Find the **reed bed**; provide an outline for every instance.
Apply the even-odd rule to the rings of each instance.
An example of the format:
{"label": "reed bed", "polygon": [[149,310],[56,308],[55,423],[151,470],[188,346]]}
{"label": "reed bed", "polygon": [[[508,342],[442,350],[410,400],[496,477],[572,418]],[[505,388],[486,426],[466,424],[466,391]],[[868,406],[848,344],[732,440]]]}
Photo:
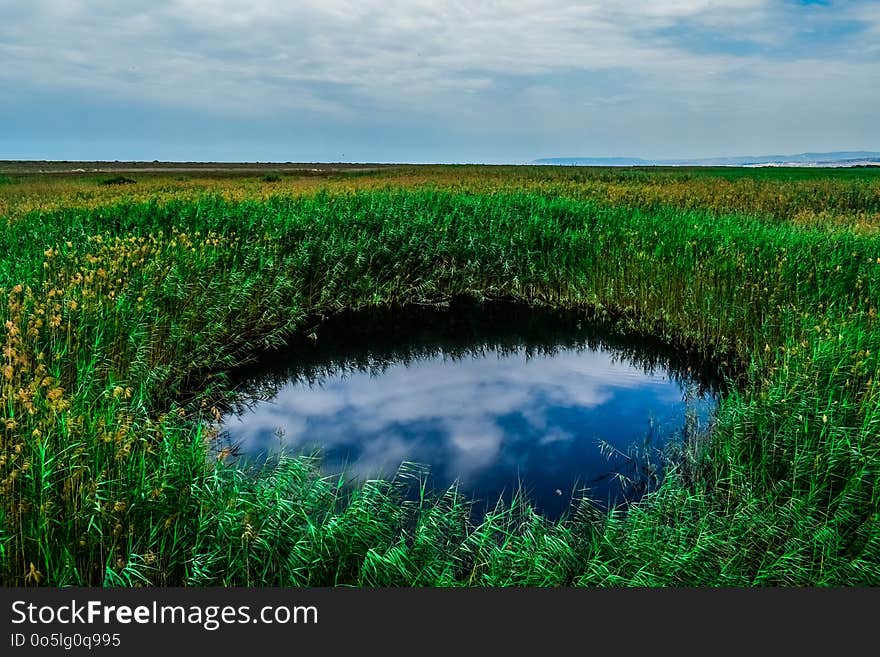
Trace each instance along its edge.
{"label": "reed bed", "polygon": [[[880,583],[880,392],[877,355],[880,350],[880,236],[870,229],[878,209],[877,177],[792,179],[716,176],[716,190],[731,184],[746,196],[713,202],[711,176],[596,174],[490,170],[482,174],[451,169],[434,174],[405,170],[379,175],[359,189],[345,177],[321,190],[269,191],[200,189],[177,195],[115,189],[96,203],[51,198],[41,207],[10,192],[0,248],[0,340],[3,350],[0,392],[0,576],[4,585],[361,585],[365,586],[638,585],[870,585]],[[470,502],[456,490],[415,500],[405,492],[420,481],[405,464],[393,480],[368,482],[351,493],[321,475],[313,458],[293,457],[257,472],[205,457],[217,436],[209,421],[226,392],[226,372],[307,327],[306,320],[350,309],[439,302],[460,296],[578,309],[623,331],[648,335],[739,369],[741,378],[722,400],[712,438],[691,449],[656,492],[624,511],[602,512],[587,499],[573,501],[571,512],[559,522],[546,521],[521,497],[474,520]],[[641,190],[637,199],[608,197],[611,184]],[[684,202],[679,187],[702,201]],[[774,184],[778,206],[768,206]]]}

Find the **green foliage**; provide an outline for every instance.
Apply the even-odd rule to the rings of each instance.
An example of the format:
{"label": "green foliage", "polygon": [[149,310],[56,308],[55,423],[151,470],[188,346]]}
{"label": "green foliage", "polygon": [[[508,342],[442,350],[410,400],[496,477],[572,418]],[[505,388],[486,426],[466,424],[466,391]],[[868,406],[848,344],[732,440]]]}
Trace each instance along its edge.
{"label": "green foliage", "polygon": [[282,176],[276,172],[270,172],[263,175],[261,179],[263,182],[267,182],[272,183],[279,182],[282,180]]}
{"label": "green foliage", "polygon": [[[756,213],[730,214],[675,205],[613,203],[540,192],[471,193],[424,188],[232,201],[217,196],[25,214],[0,233],[0,340],[3,344],[0,468],[0,577],[5,584],[168,585],[852,585],[880,585],[880,414],[878,301],[880,297],[880,237],[828,222],[806,225]],[[557,524],[541,519],[524,499],[475,519],[468,503],[454,488],[438,498],[407,502],[402,491],[412,479],[405,466],[392,481],[371,482],[347,497],[306,458],[289,458],[259,474],[246,472],[205,457],[214,434],[195,409],[223,395],[223,372],[301,328],[306,317],[347,308],[440,301],[456,295],[588,308],[619,325],[744,366],[744,381],[722,401],[713,440],[688,455],[657,492],[625,513],[600,514],[585,500]]]}

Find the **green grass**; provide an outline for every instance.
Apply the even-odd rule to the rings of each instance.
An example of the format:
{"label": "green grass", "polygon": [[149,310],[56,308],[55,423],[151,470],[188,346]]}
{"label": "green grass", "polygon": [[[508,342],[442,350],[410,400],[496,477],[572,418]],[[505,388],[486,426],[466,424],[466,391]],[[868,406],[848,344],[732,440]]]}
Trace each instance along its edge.
{"label": "green grass", "polygon": [[[0,236],[0,261],[3,429],[0,456],[0,571],[4,584],[167,585],[860,585],[880,583],[880,390],[878,386],[880,237],[821,217],[806,224],[785,219],[818,202],[822,186],[802,197],[790,193],[776,214],[756,212],[764,196],[738,214],[674,203],[636,202],[486,189],[483,193],[422,188],[229,201],[217,196],[27,213],[10,221]],[[394,481],[369,483],[348,495],[306,458],[292,458],[265,472],[251,473],[206,460],[206,447],[215,437],[204,417],[224,392],[224,371],[299,330],[307,317],[349,308],[439,301],[461,295],[583,309],[618,326],[745,367],[744,383],[723,398],[713,439],[668,476],[661,489],[625,513],[601,514],[584,501],[559,523],[542,519],[523,499],[473,522],[468,501],[453,489],[439,499],[405,500],[402,489],[413,478],[405,466]],[[846,210],[866,216],[876,210],[870,186],[855,185]]]}

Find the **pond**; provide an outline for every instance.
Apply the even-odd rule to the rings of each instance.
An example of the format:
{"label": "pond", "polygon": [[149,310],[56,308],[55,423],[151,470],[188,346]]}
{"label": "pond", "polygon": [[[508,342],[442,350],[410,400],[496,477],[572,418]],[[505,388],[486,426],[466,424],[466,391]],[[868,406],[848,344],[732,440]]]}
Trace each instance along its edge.
{"label": "pond", "polygon": [[319,453],[326,474],[344,472],[349,481],[393,476],[402,462],[419,463],[430,489],[441,491],[456,481],[461,491],[490,507],[520,488],[544,515],[557,518],[583,494],[605,505],[635,500],[661,480],[666,449],[708,430],[721,387],[717,371],[694,355],[680,354],[652,341],[622,337],[587,319],[583,311],[554,311],[515,304],[455,302],[444,308],[431,307],[343,313],[321,323],[314,332],[292,339],[286,348],[265,354],[260,361],[233,374],[239,401],[220,423],[224,444],[233,445],[237,457],[260,461],[280,454]]}

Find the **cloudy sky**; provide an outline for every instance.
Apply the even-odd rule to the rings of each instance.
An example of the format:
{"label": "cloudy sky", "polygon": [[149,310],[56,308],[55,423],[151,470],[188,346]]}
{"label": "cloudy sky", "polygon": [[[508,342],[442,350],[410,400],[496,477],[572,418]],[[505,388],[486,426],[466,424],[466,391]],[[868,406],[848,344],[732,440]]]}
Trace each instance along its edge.
{"label": "cloudy sky", "polygon": [[692,157],[880,148],[880,3],[876,0],[591,0],[577,1],[339,0],[0,0],[0,159],[86,159],[409,162],[524,162],[550,156]]}

